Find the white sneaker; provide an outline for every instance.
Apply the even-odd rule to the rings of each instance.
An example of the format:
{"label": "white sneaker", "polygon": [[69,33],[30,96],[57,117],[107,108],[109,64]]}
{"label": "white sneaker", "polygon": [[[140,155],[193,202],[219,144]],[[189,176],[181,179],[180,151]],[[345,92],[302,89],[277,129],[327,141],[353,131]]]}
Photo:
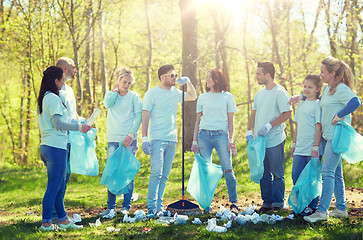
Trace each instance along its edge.
{"label": "white sneaker", "polygon": [[329,213],[329,217],[338,218],[344,218],[348,217],[348,212],[346,210],[344,211],[337,209],[335,209]]}
{"label": "white sneaker", "polygon": [[328,214],[323,213],[318,211],[315,212],[315,213],[309,216],[305,216],[303,219],[306,221],[311,222],[309,223],[314,223],[318,221],[327,220],[328,218]]}
{"label": "white sneaker", "polygon": [[111,219],[115,217],[115,209],[110,209],[109,213],[105,215],[101,216],[104,218]]}

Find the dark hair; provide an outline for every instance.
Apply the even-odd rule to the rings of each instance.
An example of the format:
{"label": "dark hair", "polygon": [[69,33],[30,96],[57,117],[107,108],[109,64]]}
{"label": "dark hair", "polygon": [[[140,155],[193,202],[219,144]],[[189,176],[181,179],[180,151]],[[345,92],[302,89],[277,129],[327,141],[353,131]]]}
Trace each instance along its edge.
{"label": "dark hair", "polygon": [[275,68],[273,64],[270,62],[259,62],[257,67],[260,68],[262,68],[262,72],[263,70],[264,75],[269,74],[270,74],[271,78],[274,79],[275,72]]}
{"label": "dark hair", "polygon": [[158,73],[158,77],[160,81],[161,79],[160,77],[165,74],[171,70],[174,70],[174,66],[172,65],[163,65],[163,66],[159,68]]}
{"label": "dark hair", "polygon": [[321,89],[322,85],[322,81],[320,77],[317,75],[307,75],[305,79],[304,78],[304,82],[305,80],[309,80],[313,81],[314,85],[319,89],[320,89],[317,93],[316,96],[317,99],[321,98],[320,97],[320,93]]}
{"label": "dark hair", "polygon": [[[227,81],[222,71],[216,68],[215,68],[208,71],[211,75],[212,79],[213,80],[215,84],[214,85],[214,89],[216,92],[229,91],[229,86]],[[210,89],[206,84],[206,90],[207,92],[211,90]]]}
{"label": "dark hair", "polygon": [[49,91],[59,96],[59,92],[58,88],[55,83],[55,79],[62,79],[63,75],[63,71],[61,68],[54,66],[50,66],[44,71],[38,97],[37,102],[38,100],[38,106],[39,114],[41,114],[43,109],[42,108],[42,103],[44,96],[47,91]]}
{"label": "dark hair", "polygon": [[330,85],[329,94],[332,95],[335,93],[336,89],[335,89],[340,83],[344,83],[346,85],[352,90],[353,90],[353,86],[354,76],[349,66],[344,62],[336,58],[332,57],[327,57],[327,58],[322,61],[322,62],[326,67],[329,73],[333,72],[334,70],[335,74],[335,77],[333,81]]}

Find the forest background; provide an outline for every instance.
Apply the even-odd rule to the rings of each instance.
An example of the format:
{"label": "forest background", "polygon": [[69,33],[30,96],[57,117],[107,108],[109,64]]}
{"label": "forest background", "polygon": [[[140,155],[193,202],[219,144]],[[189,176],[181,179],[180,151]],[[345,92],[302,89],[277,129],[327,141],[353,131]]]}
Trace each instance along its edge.
{"label": "forest background", "polygon": [[[75,91],[80,116],[88,118],[96,106],[103,111],[95,126],[98,130],[96,153],[100,161],[106,161],[106,122],[107,112],[102,103],[105,92],[113,87],[115,80],[113,73],[116,68],[123,66],[130,68],[135,74],[136,82],[131,89],[139,93],[142,98],[147,90],[159,84],[157,69],[164,64],[173,64],[180,75],[189,77],[200,95],[204,92],[206,72],[215,67],[222,69],[229,82],[238,107],[238,112],[235,117],[236,134],[235,140],[238,145],[243,143],[254,94],[261,88],[255,81],[256,66],[258,61],[272,61],[276,68],[276,81],[287,89],[290,95],[301,93],[303,80],[307,74],[319,74],[321,61],[330,55],[345,61],[351,68],[355,76],[355,91],[361,100],[363,95],[363,47],[362,42],[363,20],[363,0],[258,0],[254,1],[238,0],[92,0],[86,1],[68,0],[0,0],[0,165],[13,164],[31,166],[41,164],[39,154],[40,132],[37,124],[36,101],[43,72],[49,65],[54,65],[59,57],[66,56],[74,59],[78,70],[76,78],[68,83]],[[196,101],[185,105],[185,149],[189,151],[194,127]],[[363,135],[363,106],[354,113],[352,125]],[[286,129],[288,136],[292,136],[293,126],[291,118]],[[178,132],[181,139],[181,110],[178,114]]]}

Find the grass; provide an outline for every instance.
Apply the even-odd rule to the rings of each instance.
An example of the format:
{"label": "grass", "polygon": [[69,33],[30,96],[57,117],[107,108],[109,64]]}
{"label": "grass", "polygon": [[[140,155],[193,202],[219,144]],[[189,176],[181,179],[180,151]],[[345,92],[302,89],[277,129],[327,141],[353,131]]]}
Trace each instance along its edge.
{"label": "grass", "polygon": [[[94,177],[72,174],[68,187],[65,199],[65,204],[67,212],[71,217],[73,213],[82,213],[82,224],[86,227],[79,231],[44,233],[40,231],[41,219],[41,207],[42,199],[46,186],[46,168],[42,165],[31,167],[21,167],[7,164],[1,167],[0,174],[0,239],[52,239],[56,238],[71,239],[137,239],[141,238],[152,239],[300,239],[363,239],[362,210],[360,216],[355,215],[343,220],[335,220],[314,224],[310,224],[299,218],[292,220],[285,219],[272,225],[265,223],[256,224],[250,223],[246,226],[241,226],[234,222],[231,228],[225,233],[218,233],[208,232],[205,225],[193,225],[190,220],[186,225],[174,225],[166,226],[158,224],[155,220],[133,223],[122,223],[123,216],[118,215],[112,220],[101,219],[103,225],[97,228],[89,227],[89,223],[94,223],[98,214],[106,207],[107,195],[105,187],[99,185],[103,169],[106,163],[105,157],[100,157],[100,175]],[[245,144],[238,146],[239,154],[233,160],[234,171],[237,178],[239,204],[245,206],[251,204],[251,199],[260,199],[259,185],[252,182],[249,178],[249,171]],[[133,204],[133,208],[144,208],[146,204],[147,187],[150,168],[149,159],[139,150],[138,158],[141,164],[141,168],[135,180],[135,190],[139,195],[139,200]],[[164,198],[167,205],[181,198],[181,155],[177,153],[169,180],[167,184]],[[352,165],[344,164],[346,187],[363,188],[362,174],[363,172],[362,163]],[[287,152],[289,147],[286,147],[285,177],[286,181],[286,199],[292,187],[291,173],[292,161]],[[222,178],[216,191],[215,200],[225,201],[228,197],[224,178]],[[193,162],[193,154],[188,152],[185,157],[186,184]],[[109,232],[105,230],[110,226],[121,228],[120,232]],[[211,213],[198,216],[203,222],[212,217]],[[141,233],[144,226],[152,229],[149,234]],[[105,156],[103,146],[99,146],[102,152],[98,152],[98,156]],[[286,210],[278,213],[283,216],[287,216],[290,212]],[[186,199],[192,198],[186,191]],[[122,201],[117,200],[118,208]],[[27,215],[26,212],[32,212],[32,215]]]}

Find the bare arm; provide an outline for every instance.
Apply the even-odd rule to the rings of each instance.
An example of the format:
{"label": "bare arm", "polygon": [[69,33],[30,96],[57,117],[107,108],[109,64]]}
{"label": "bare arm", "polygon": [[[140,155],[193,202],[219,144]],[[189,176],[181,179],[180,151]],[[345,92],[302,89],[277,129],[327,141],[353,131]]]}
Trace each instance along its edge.
{"label": "bare arm", "polygon": [[150,116],[150,112],[145,110],[143,110],[142,115],[142,136],[145,137],[143,136],[148,136],[148,128]]}
{"label": "bare arm", "polygon": [[286,111],[288,112],[284,112],[280,114],[277,118],[270,122],[270,123],[272,126],[273,127],[277,126],[283,123],[291,117],[291,112],[293,111]]}
{"label": "bare arm", "polygon": [[316,127],[314,141],[314,145],[320,146],[319,145],[321,140],[322,130],[322,125],[320,123],[316,123]]}
{"label": "bare arm", "polygon": [[195,89],[192,83],[190,81],[187,85],[187,95],[184,100],[187,101],[193,101],[197,99],[197,94]]}
{"label": "bare arm", "polygon": [[228,127],[229,135],[229,139],[232,139],[233,141],[234,137],[234,112],[229,112],[228,115]]}
{"label": "bare arm", "polygon": [[250,130],[254,129],[255,122],[256,110],[252,110],[251,114],[249,118],[248,125],[248,129],[246,130]]}
{"label": "bare arm", "polygon": [[198,137],[199,128],[201,116],[202,116],[202,112],[200,112],[196,114],[196,120],[195,124],[193,137],[193,141],[197,141]]}
{"label": "bare arm", "polygon": [[294,134],[293,138],[293,142],[297,143],[296,142],[297,136],[297,132],[298,124],[296,123]]}

